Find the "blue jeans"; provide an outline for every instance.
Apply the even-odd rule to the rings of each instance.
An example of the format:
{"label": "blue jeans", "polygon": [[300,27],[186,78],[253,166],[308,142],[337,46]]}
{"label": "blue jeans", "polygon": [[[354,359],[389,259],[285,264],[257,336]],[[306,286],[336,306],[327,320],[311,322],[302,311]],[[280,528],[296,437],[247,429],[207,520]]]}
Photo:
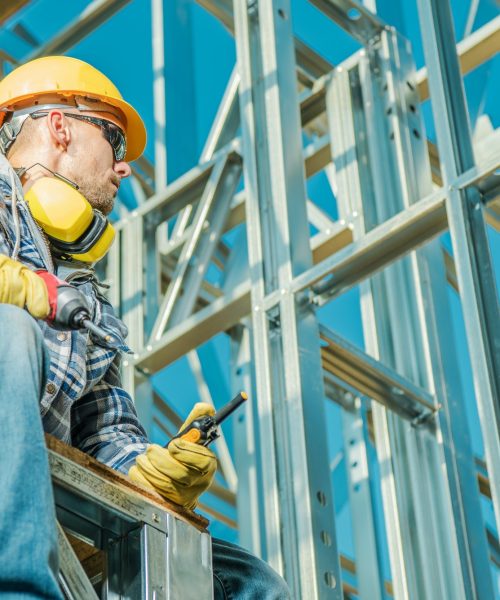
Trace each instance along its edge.
{"label": "blue jeans", "polygon": [[[39,408],[39,403],[48,367],[48,355],[40,329],[27,312],[11,305],[0,304],[0,439],[2,443],[0,465],[0,600],[29,600],[40,599],[63,600],[57,582],[57,540],[53,494]],[[230,543],[213,539],[214,596],[216,600],[285,600],[290,597],[286,584],[268,565],[244,550]]]}
{"label": "blue jeans", "polygon": [[52,488],[39,408],[39,400],[44,382],[44,371],[48,364],[48,358],[41,332],[35,322],[26,311],[10,305],[0,304],[0,435],[2,456],[0,460],[0,595],[2,599],[30,599],[39,598],[62,599],[56,577],[57,569],[57,542]]}
{"label": "blue jeans", "polygon": [[212,538],[212,549],[214,580],[214,600],[287,600],[291,598],[289,590],[284,580],[266,563],[242,548],[225,541]]}

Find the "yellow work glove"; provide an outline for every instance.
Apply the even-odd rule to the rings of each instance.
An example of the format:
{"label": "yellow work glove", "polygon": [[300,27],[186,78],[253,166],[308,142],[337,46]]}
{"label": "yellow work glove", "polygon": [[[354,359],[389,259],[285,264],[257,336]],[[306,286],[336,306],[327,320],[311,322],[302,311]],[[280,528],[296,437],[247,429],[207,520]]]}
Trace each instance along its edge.
{"label": "yellow work glove", "polygon": [[33,317],[42,319],[48,316],[50,309],[47,289],[43,280],[32,271],[19,262],[4,255],[0,254],[0,303],[10,304],[15,305],[21,308],[26,308]]}
{"label": "yellow work glove", "polygon": [[[144,486],[153,489],[167,499],[189,509],[194,509],[198,498],[211,484],[217,468],[217,462],[216,457],[212,451],[205,447],[176,437],[169,444],[167,449],[155,444],[149,445],[145,453],[137,457],[136,463],[129,471],[129,477]],[[215,414],[214,408],[206,403],[197,403],[180,429],[180,431],[193,421],[203,416]]]}

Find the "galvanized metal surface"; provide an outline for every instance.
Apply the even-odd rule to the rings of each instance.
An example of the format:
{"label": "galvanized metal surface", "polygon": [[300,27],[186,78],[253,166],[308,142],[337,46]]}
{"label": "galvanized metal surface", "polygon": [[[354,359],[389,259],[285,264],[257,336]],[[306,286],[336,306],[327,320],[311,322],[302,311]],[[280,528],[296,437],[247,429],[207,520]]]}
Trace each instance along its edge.
{"label": "galvanized metal surface", "polygon": [[63,527],[76,537],[105,552],[107,565],[101,583],[102,597],[108,600],[125,597],[134,600],[176,600],[184,596],[187,584],[197,599],[213,600],[213,583],[211,563],[211,538],[207,532],[154,504],[135,491],[126,488],[53,450],[48,451],[59,523],[58,531],[61,571],[61,585],[67,597],[82,600],[97,598],[93,587],[64,532]]}

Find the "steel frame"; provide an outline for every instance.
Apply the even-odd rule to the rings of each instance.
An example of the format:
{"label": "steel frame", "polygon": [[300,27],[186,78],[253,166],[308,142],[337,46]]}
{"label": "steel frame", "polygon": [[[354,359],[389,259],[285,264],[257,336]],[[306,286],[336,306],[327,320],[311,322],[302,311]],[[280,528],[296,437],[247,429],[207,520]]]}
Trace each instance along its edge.
{"label": "steel frame", "polygon": [[[427,66],[416,73],[407,42],[375,15],[351,0],[310,0],[366,47],[335,68],[293,35],[289,1],[198,0],[235,35],[238,59],[198,165],[167,186],[164,129],[157,139],[154,168],[143,158],[134,173],[147,199],[118,224],[118,240],[106,263],[111,297],[129,326],[135,355],[124,363],[124,384],[134,393],[142,420],[151,428],[158,407],[175,426],[177,416],[152,390],[148,377],[187,353],[201,389],[205,386],[194,350],[219,332],[231,334],[233,387],[250,389],[255,400],[235,426],[237,483],[226,452],[224,458],[227,489],[216,485],[212,492],[233,502],[236,490],[240,540],[284,574],[297,598],[340,598],[342,587],[363,599],[388,597],[381,572],[381,548],[371,487],[380,484],[392,575],[391,595],[397,598],[493,598],[486,534],[479,505],[479,489],[453,354],[448,351],[450,326],[446,295],[447,274],[437,236],[448,229],[453,243],[454,274],[448,257],[448,279],[455,280],[463,308],[486,457],[487,473],[481,472],[499,524],[500,480],[499,416],[500,340],[498,300],[485,233],[485,221],[498,228],[498,174],[500,151],[498,132],[487,141],[489,155],[472,147],[461,76],[496,54],[500,45],[500,16],[455,46],[448,0],[417,0]],[[325,396],[341,405],[356,553],[357,590],[342,583],[341,571],[350,561],[338,558],[322,410]],[[316,322],[315,310],[356,285],[360,285],[366,350],[362,351]],[[96,0],[59,35],[24,59],[65,51],[128,3],[124,0]],[[334,223],[305,197],[304,179],[327,168],[341,217]],[[154,560],[163,545],[154,527],[130,541],[131,553],[142,552],[152,578],[165,579],[165,565]],[[223,234],[244,223],[248,231],[249,270],[223,243]],[[427,147],[419,105],[429,97],[436,117],[437,148]],[[241,270],[235,285],[220,288],[206,283],[205,274],[211,261],[230,275]],[[380,480],[375,482],[368,455],[367,411],[372,411]],[[85,598],[89,590],[68,550],[65,571]],[[155,81],[155,109],[162,124],[167,81]],[[155,64],[162,64],[163,34],[157,30]],[[159,241],[168,221],[176,221],[170,240]],[[301,131],[317,136],[302,149]],[[235,193],[243,169],[245,189]],[[493,557],[498,544],[488,532]],[[123,548],[116,553],[116,566],[123,558]],[[310,238],[307,223],[319,231]]]}
{"label": "steel frame", "polygon": [[198,598],[213,599],[210,535],[138,494],[88,469],[54,450],[49,450],[49,460],[52,476],[58,524],[58,538],[61,557],[60,584],[68,598],[86,600],[98,597],[69,542],[66,532],[105,552],[107,559],[101,597],[108,599],[123,598],[157,600],[171,600],[184,596],[187,576],[190,583],[190,589]]}

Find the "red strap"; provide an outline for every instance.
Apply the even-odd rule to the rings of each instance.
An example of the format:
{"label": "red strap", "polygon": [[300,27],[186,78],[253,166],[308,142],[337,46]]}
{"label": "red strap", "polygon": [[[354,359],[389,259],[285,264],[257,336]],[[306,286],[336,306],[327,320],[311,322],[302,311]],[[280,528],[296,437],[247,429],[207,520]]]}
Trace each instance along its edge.
{"label": "red strap", "polygon": [[55,319],[57,311],[57,290],[58,286],[65,283],[54,275],[44,270],[39,270],[35,273],[43,279],[46,285],[48,292],[48,296],[50,308],[50,312],[46,320],[51,322]]}

